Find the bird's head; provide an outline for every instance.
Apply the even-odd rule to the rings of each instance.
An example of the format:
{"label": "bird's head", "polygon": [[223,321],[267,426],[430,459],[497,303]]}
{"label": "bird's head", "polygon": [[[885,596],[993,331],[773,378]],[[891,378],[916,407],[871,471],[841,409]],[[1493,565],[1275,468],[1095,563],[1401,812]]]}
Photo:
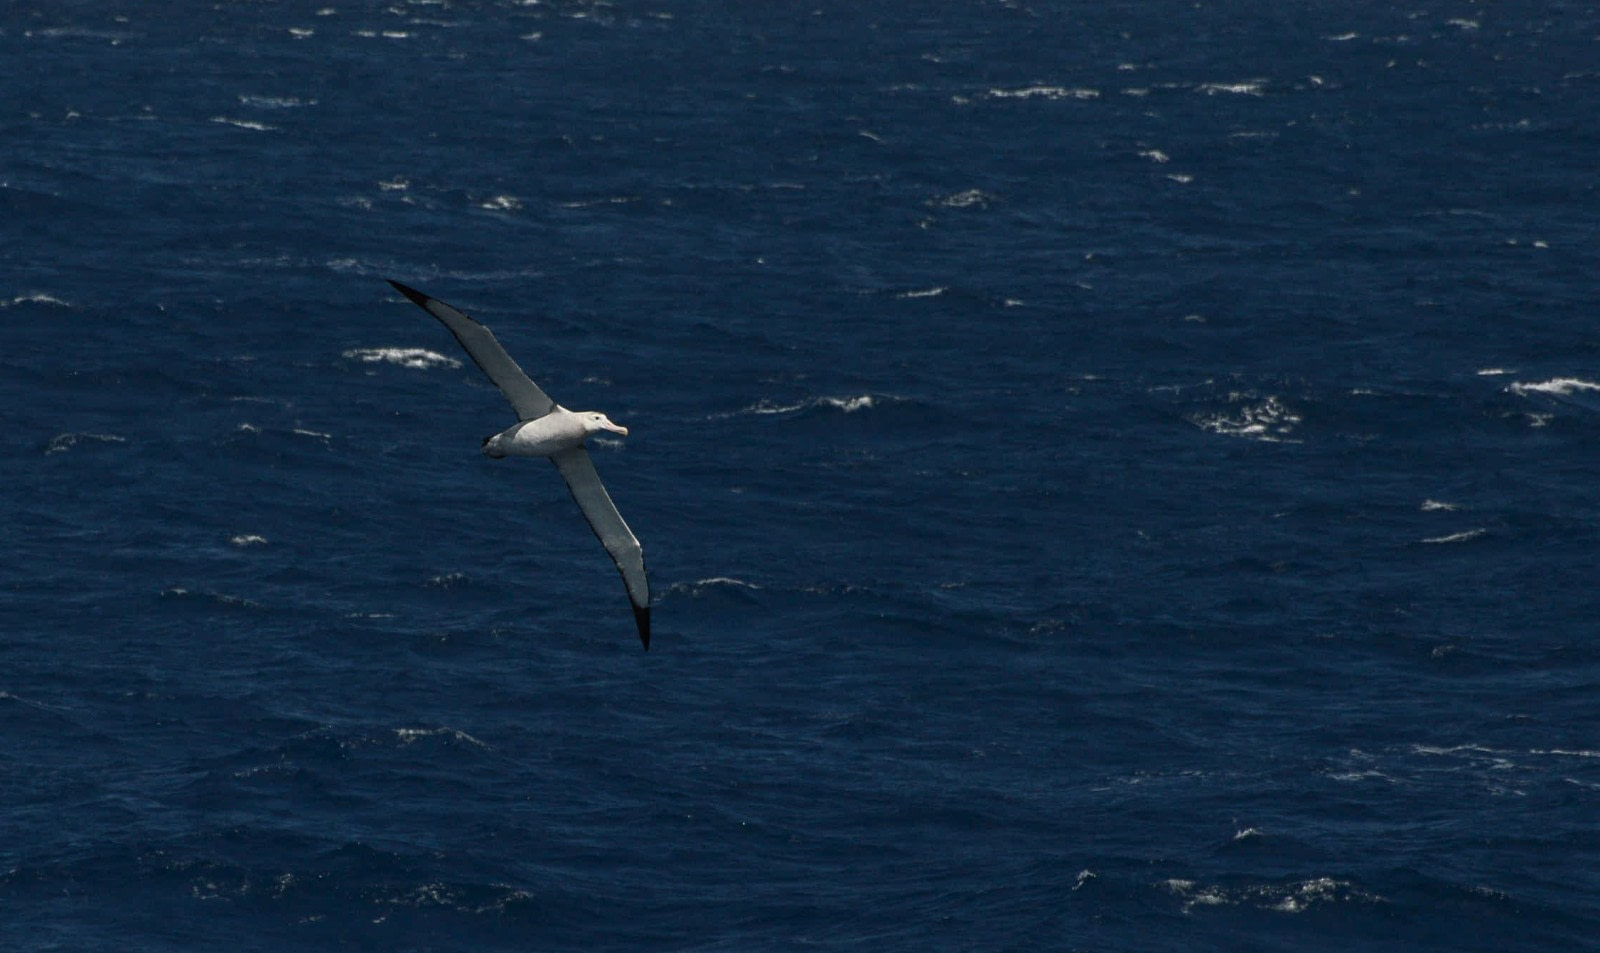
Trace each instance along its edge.
{"label": "bird's head", "polygon": [[612,422],[605,414],[597,412],[583,412],[579,414],[586,434],[592,434],[603,430],[613,432],[626,437],[629,433],[628,429]]}

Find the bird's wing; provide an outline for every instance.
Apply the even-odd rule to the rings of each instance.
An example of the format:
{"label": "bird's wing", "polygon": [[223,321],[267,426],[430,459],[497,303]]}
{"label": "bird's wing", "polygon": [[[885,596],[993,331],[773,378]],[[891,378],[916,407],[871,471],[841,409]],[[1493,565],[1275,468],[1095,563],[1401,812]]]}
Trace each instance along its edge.
{"label": "bird's wing", "polygon": [[525,373],[507,353],[487,327],[446,303],[390,279],[391,285],[446,326],[478,366],[509,400],[520,420],[533,420],[548,414],[555,404]]}
{"label": "bird's wing", "polygon": [[593,530],[615,562],[624,580],[644,647],[648,650],[650,638],[650,601],[648,581],[640,543],[629,529],[611,500],[585,448],[579,446],[557,452],[550,458],[566,481],[573,496]]}

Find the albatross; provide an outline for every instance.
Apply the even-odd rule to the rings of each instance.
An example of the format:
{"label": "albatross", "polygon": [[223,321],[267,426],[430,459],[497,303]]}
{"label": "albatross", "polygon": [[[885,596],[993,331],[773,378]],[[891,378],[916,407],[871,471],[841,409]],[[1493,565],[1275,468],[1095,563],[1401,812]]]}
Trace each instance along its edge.
{"label": "albatross", "polygon": [[640,544],[614,506],[583,444],[587,436],[604,430],[626,436],[629,430],[612,422],[603,412],[574,412],[555,403],[517,365],[487,327],[445,302],[389,279],[395,289],[444,324],[478,366],[506,397],[519,418],[516,424],[483,440],[482,453],[497,459],[512,456],[548,457],[560,472],[587,521],[621,572],[644,648],[648,651],[650,639],[650,603],[648,582]]}

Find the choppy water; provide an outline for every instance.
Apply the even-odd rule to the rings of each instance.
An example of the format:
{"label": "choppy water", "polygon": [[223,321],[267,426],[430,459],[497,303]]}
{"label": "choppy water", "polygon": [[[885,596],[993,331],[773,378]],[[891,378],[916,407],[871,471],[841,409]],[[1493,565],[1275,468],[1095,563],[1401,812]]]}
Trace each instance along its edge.
{"label": "choppy water", "polygon": [[[1600,882],[1597,612],[1600,397],[1596,262],[1600,15],[1584,4],[827,3],[794,7],[696,2],[34,3],[1,12],[0,409],[5,448],[0,665],[0,937],[14,950],[928,950],[1545,950],[1595,948]],[[640,653],[619,581],[548,465],[481,458],[477,438],[511,423],[507,408],[440,326],[388,289],[384,276],[419,286],[478,315],[559,402],[606,411],[633,435],[597,443],[595,461],[648,554],[657,592],[654,650]]]}

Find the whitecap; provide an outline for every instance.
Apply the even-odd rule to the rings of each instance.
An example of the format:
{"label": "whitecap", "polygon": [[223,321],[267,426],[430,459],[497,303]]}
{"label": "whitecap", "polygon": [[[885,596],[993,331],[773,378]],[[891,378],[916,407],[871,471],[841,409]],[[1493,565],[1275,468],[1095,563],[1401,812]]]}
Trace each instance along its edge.
{"label": "whitecap", "polygon": [[[1273,395],[1263,400],[1244,404],[1231,413],[1227,412],[1190,415],[1189,421],[1204,430],[1226,436],[1237,437],[1267,442],[1284,442],[1303,419]],[[1237,402],[1242,400],[1241,395],[1234,394],[1229,399]]]}
{"label": "whitecap", "polygon": [[230,542],[233,545],[241,548],[256,545],[263,545],[267,543],[267,539],[263,536],[252,534],[241,534],[231,537]]}
{"label": "whitecap", "polygon": [[352,349],[343,352],[342,356],[347,359],[354,359],[369,363],[387,362],[414,369],[426,369],[441,366],[458,369],[462,364],[459,360],[433,351],[421,348],[391,348]]}
{"label": "whitecap", "polygon": [[54,454],[64,452],[72,448],[80,442],[91,441],[106,443],[127,443],[126,438],[116,435],[90,432],[61,433],[50,441],[45,450],[45,454]]}
{"label": "whitecap", "polygon": [[1297,914],[1316,906],[1352,902],[1374,903],[1382,902],[1382,898],[1357,887],[1351,882],[1328,877],[1318,877],[1298,882],[1237,887],[1204,886],[1187,879],[1171,879],[1162,883],[1163,887],[1183,901],[1183,913],[1191,913],[1198,906],[1247,906],[1275,912]]}
{"label": "whitecap", "polygon": [[65,308],[73,307],[69,302],[46,293],[38,292],[24,294],[11,298],[11,304],[41,304]]}
{"label": "whitecap", "polygon": [[286,109],[317,105],[317,99],[304,100],[296,97],[283,97],[240,94],[238,98],[241,104],[257,108],[268,109]]}
{"label": "whitecap", "polygon": [[993,98],[1033,99],[1037,98],[1049,100],[1074,99],[1084,100],[1100,98],[1101,94],[1099,90],[1087,88],[1048,86],[1037,85],[1028,87],[1009,89],[990,88],[988,95]]}
{"label": "whitecap", "polygon": [[967,208],[971,207],[986,208],[995,197],[979,189],[971,189],[945,196],[935,200],[931,204],[952,208]]}
{"label": "whitecap", "polygon": [[819,405],[831,406],[841,410],[846,413],[851,413],[874,406],[876,401],[872,395],[863,395],[858,397],[848,398],[839,398],[825,397],[818,400]]}
{"label": "whitecap", "polygon": [[1600,384],[1576,378],[1555,378],[1547,381],[1536,383],[1513,383],[1506,390],[1519,396],[1525,396],[1530,393],[1539,393],[1559,395],[1570,395],[1574,393],[1600,391]]}
{"label": "whitecap", "polygon": [[1264,95],[1264,80],[1253,80],[1248,82],[1230,83],[1202,83],[1195,87],[1196,91],[1212,95],[1222,93],[1240,95],[1260,96]]}
{"label": "whitecap", "polygon": [[712,415],[711,419],[725,419],[729,417],[744,415],[786,415],[818,407],[837,409],[845,413],[853,413],[876,406],[878,398],[873,395],[867,394],[854,397],[823,397],[808,399],[793,403],[782,404],[767,400],[762,400],[734,412]]}
{"label": "whitecap", "polygon": [[446,726],[435,728],[426,729],[404,728],[394,729],[394,733],[403,744],[411,744],[421,739],[431,737],[445,737],[469,743],[480,748],[489,749],[488,745],[463,731]]}
{"label": "whitecap", "polygon": [[498,195],[479,203],[479,207],[487,210],[498,211],[511,211],[520,210],[523,206],[521,201],[514,196],[508,195]]}
{"label": "whitecap", "polygon": [[1434,511],[1455,511],[1460,509],[1459,505],[1430,499],[1425,499],[1420,506],[1421,510],[1429,512]]}
{"label": "whitecap", "polygon": [[1138,152],[1138,155],[1151,161],[1158,164],[1164,164],[1170,161],[1170,157],[1165,153],[1158,149],[1149,149]]}
{"label": "whitecap", "polygon": [[731,577],[718,576],[698,580],[692,583],[675,583],[666,590],[671,593],[683,592],[693,597],[699,597],[713,589],[736,590],[760,590],[764,587],[755,583]]}
{"label": "whitecap", "polygon": [[1463,542],[1478,538],[1486,534],[1487,530],[1482,528],[1477,528],[1470,530],[1464,531],[1443,536],[1422,539],[1421,542],[1429,544],[1441,544]]}
{"label": "whitecap", "polygon": [[949,289],[944,286],[933,287],[933,288],[918,290],[914,290],[897,293],[896,297],[902,299],[915,299],[935,297],[945,294]]}
{"label": "whitecap", "polygon": [[224,116],[214,116],[209,120],[215,123],[225,124],[239,128],[255,131],[275,131],[276,127],[263,123],[251,120],[242,120]]}

